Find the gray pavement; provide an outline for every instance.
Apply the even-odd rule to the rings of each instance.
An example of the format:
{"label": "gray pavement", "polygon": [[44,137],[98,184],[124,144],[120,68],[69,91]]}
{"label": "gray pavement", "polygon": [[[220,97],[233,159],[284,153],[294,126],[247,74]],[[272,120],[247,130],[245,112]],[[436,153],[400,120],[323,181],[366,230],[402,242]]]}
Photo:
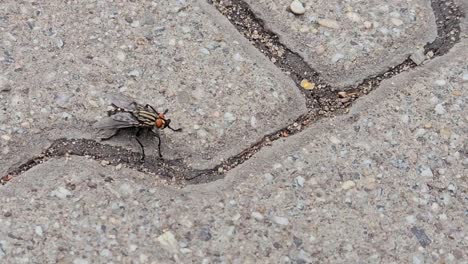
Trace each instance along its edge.
{"label": "gray pavement", "polygon": [[423,50],[426,43],[432,42],[437,34],[434,14],[430,1],[423,0],[413,1],[403,1],[395,0],[382,2],[378,0],[354,1],[316,1],[310,0],[302,1],[306,11],[303,15],[297,16],[286,9],[292,1],[288,0],[246,0],[258,16],[264,20],[268,29],[278,34],[282,43],[303,57],[306,62],[319,72],[328,83],[335,87],[342,87],[355,86],[371,76],[377,75],[402,62],[409,56]]}
{"label": "gray pavement", "polygon": [[[25,164],[23,173],[11,174],[0,188],[0,263],[408,263],[468,263],[468,112],[466,107],[468,95],[468,19],[460,18],[460,41],[445,54],[383,81],[374,91],[357,99],[345,114],[323,118],[309,124],[293,121],[307,111],[304,98],[289,77],[260,54],[215,8],[202,1],[109,3],[100,0],[81,4],[58,1],[31,4],[12,1],[0,3],[0,68],[0,145],[1,149],[0,178],[19,164]],[[216,169],[221,159],[231,158],[230,168],[219,180],[197,185],[144,172],[129,161],[111,165],[105,160],[87,155],[39,156],[57,138],[96,138],[90,126],[106,112],[105,95],[119,93],[170,111],[168,116],[185,129],[182,134],[165,132],[163,153],[169,161],[180,157],[189,169]],[[343,58],[329,75],[323,75],[333,88],[355,83],[405,59],[410,53],[435,37],[433,14],[427,1],[388,2],[385,11],[379,1],[369,1],[360,6],[333,5],[334,9],[306,1],[306,12],[301,18],[284,13],[289,1],[260,2],[247,1],[259,16],[266,15],[266,23],[291,50],[299,49],[282,30],[293,25],[302,27],[308,15],[340,21],[336,16],[354,12],[363,18],[379,10],[384,13],[373,20],[383,27],[397,18],[404,22],[402,35],[367,39],[348,23],[328,35],[323,27],[300,35],[331,43],[352,38],[381,47],[365,56],[358,52],[355,71],[338,76],[348,57]],[[314,55],[313,51],[305,49],[299,52],[317,72],[327,73],[327,55]],[[139,151],[130,137],[125,135],[104,143]],[[262,137],[287,126],[302,127],[294,136],[282,131],[278,141]],[[464,12],[468,12],[468,3],[455,2]],[[410,20],[411,13],[424,20]]]}

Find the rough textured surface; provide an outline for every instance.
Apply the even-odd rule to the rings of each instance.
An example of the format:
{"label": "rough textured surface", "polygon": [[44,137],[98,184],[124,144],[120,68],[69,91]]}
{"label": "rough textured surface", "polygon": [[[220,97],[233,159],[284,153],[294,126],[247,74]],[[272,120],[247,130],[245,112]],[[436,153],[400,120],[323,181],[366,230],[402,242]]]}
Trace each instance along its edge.
{"label": "rough textured surface", "polygon": [[[53,139],[61,136],[74,137],[89,136],[90,124],[106,112],[106,94],[118,93],[132,97],[141,102],[153,104],[160,110],[168,109],[174,126],[183,127],[184,133],[165,133],[163,149],[167,158],[185,158],[189,165],[198,168],[210,167],[250,146],[267,134],[283,127],[305,111],[305,101],[290,80],[251,47],[215,12],[204,8],[207,4],[202,1],[109,3],[104,1],[82,2],[53,1],[43,5],[8,1],[2,3],[0,11],[1,42],[0,46],[2,87],[9,87],[9,91],[0,92],[0,133],[9,139],[2,141],[2,157],[23,158],[21,154],[36,144],[45,145],[45,139]],[[128,139],[119,138],[108,142],[115,145],[118,141],[137,150],[135,142]],[[4,172],[11,163],[1,163],[0,171]]]}
{"label": "rough textured surface", "polygon": [[468,70],[466,66],[468,47],[467,43],[458,45],[446,56],[435,60],[419,69],[388,80],[375,92],[359,101],[347,115],[317,123],[301,134],[277,143],[229,173],[225,179],[204,185],[190,186],[183,189],[171,187],[154,177],[115,167],[101,167],[98,163],[82,158],[59,159],[37,166],[0,189],[1,214],[0,223],[0,257],[7,263],[27,263],[33,259],[40,262],[91,263],[102,262],[175,263],[272,263],[353,263],[363,261],[370,263],[467,263],[466,199],[468,187],[467,127]]}
{"label": "rough textured surface", "polygon": [[[357,100],[347,114],[334,118],[322,119],[294,136],[286,136],[262,149],[252,158],[228,172],[224,179],[201,185],[180,186],[148,173],[139,173],[120,165],[110,166],[108,162],[97,162],[88,157],[66,156],[36,165],[0,187],[0,263],[225,263],[467,263],[468,171],[468,64],[468,20],[464,17],[460,42],[447,54],[385,81],[372,93]],[[101,76],[110,75],[107,89],[122,81],[122,92],[146,96],[150,86],[141,80],[147,73],[138,74],[133,66],[143,55],[130,48],[124,61],[101,64],[105,48],[95,50],[93,45],[66,50],[67,59],[88,50],[93,58],[67,60],[55,55],[66,49],[68,41],[44,59],[46,53],[27,49],[19,54],[10,51],[34,46],[21,34],[9,34],[22,25],[29,28],[26,3],[11,5],[1,3],[0,8],[1,49],[0,110],[1,172],[12,159],[21,160],[58,133],[71,137],[84,137],[87,126],[101,110],[101,99],[80,92],[93,82],[95,91],[104,92]],[[83,23],[91,23],[96,10],[105,10],[111,3],[97,0],[66,14],[79,13]],[[87,74],[82,74],[80,82],[57,70],[52,71],[61,76],[46,82],[48,77],[38,66],[68,69],[69,74],[87,70],[83,61],[90,60]],[[32,12],[37,16],[52,8],[58,12],[48,22],[59,21],[61,5],[34,4],[42,12]],[[96,39],[97,46],[130,45],[122,33],[103,44]],[[142,16],[129,16],[120,26],[131,31],[141,29],[134,20]],[[112,22],[101,20],[94,28],[103,40],[116,32],[99,33]],[[166,23],[178,21],[180,13],[196,7],[170,10]],[[39,29],[37,46],[39,50],[50,39]],[[24,54],[36,55],[37,64],[21,64]],[[249,49],[237,34],[231,34],[240,51]],[[210,32],[218,28],[205,20],[220,18],[213,14],[202,18]],[[266,64],[260,63],[267,76],[280,74]],[[196,65],[201,58],[191,52],[187,63]],[[176,94],[167,101],[176,105],[183,95]],[[221,32],[230,32],[231,28],[220,19]],[[17,151],[18,141],[26,145],[24,154]],[[138,1],[130,2],[125,7],[129,14]],[[85,33],[75,34],[71,39],[90,38]],[[59,95],[64,91],[78,93],[69,98]],[[176,120],[184,119],[183,114],[173,112]],[[11,21],[18,21],[18,27],[10,27]],[[459,1],[467,12],[467,3]],[[168,64],[168,68],[183,64]],[[172,141],[173,148],[180,146]],[[29,140],[31,134],[38,138]]]}
{"label": "rough textured surface", "polygon": [[306,10],[304,15],[298,16],[288,12],[287,8],[292,0],[246,0],[258,16],[265,21],[267,27],[272,31],[278,34],[282,42],[293,51],[298,53],[334,87],[342,87],[353,86],[360,83],[364,79],[382,72],[402,62],[410,55],[416,52],[434,39],[437,34],[434,16],[431,8],[430,1],[421,0],[413,1],[381,1],[377,0],[355,1],[330,1],[302,0]]}

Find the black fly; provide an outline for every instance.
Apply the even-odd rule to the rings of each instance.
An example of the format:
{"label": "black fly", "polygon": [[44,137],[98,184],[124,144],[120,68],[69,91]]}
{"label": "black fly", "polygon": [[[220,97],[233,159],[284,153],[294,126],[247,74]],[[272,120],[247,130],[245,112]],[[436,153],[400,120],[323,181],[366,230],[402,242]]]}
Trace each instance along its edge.
{"label": "black fly", "polygon": [[144,161],[145,155],[143,144],[140,142],[139,137],[142,131],[146,130],[152,132],[158,139],[158,152],[160,157],[162,158],[161,149],[161,140],[157,129],[163,129],[168,128],[177,133],[183,130],[181,128],[175,129],[170,126],[171,120],[166,118],[165,115],[168,111],[167,109],[162,113],[155,110],[154,107],[148,104],[144,105],[139,104],[133,101],[126,102],[125,99],[115,97],[111,99],[111,105],[112,109],[107,112],[108,117],[102,119],[93,125],[94,127],[100,129],[111,129],[116,131],[111,135],[101,139],[104,140],[108,140],[117,135],[121,129],[128,128],[136,128],[135,138],[141,148],[142,154],[141,161]]}

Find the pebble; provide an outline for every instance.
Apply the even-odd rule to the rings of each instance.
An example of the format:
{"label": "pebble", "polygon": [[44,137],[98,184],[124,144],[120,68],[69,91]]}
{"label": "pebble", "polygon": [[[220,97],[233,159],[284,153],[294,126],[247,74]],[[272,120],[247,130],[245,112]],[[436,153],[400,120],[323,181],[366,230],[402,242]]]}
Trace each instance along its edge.
{"label": "pebble", "polygon": [[330,142],[332,142],[334,144],[340,144],[341,142],[338,138],[334,136],[330,136],[329,138]]}
{"label": "pebble", "polygon": [[199,239],[203,241],[207,241],[211,240],[212,236],[210,230],[211,229],[207,226],[203,226],[199,231],[198,235]]}
{"label": "pebble", "polygon": [[355,187],[356,185],[357,184],[353,181],[350,180],[346,181],[342,184],[342,189],[347,190],[348,190]]}
{"label": "pebble", "polygon": [[138,70],[136,69],[131,71],[127,74],[131,77],[139,77],[141,74],[142,73]]}
{"label": "pebble", "polygon": [[209,50],[205,48],[201,48],[200,51],[201,53],[206,55],[210,55],[210,51]]}
{"label": "pebble", "polygon": [[329,19],[319,19],[318,21],[319,25],[323,26],[324,27],[335,29],[339,29],[340,27],[339,23],[335,20]]}
{"label": "pebble", "polygon": [[250,119],[250,124],[252,128],[256,128],[257,126],[257,120],[255,116],[252,116]]}
{"label": "pebble", "polygon": [[446,85],[446,81],[441,79],[437,80],[436,79],[435,84],[438,86],[442,86]]}
{"label": "pebble", "polygon": [[126,198],[131,196],[133,192],[133,189],[130,184],[126,183],[123,183],[119,188],[119,192],[122,197]]}
{"label": "pebble", "polygon": [[178,250],[178,243],[173,233],[169,231],[167,231],[165,232],[157,238],[158,242],[167,250],[171,252],[176,253]]}
{"label": "pebble", "polygon": [[332,63],[335,63],[339,61],[344,58],[344,55],[340,53],[336,53],[332,58]]}
{"label": "pebble", "polygon": [[8,84],[8,80],[7,77],[3,76],[0,76],[0,91],[3,92],[9,91],[11,90],[11,86]]}
{"label": "pebble", "polygon": [[2,135],[0,138],[4,141],[10,141],[11,140],[11,136],[9,135]]}
{"label": "pebble", "polygon": [[125,62],[126,57],[126,53],[122,51],[118,51],[117,54],[117,59],[123,62],[124,60]]}
{"label": "pebble", "polygon": [[416,65],[420,65],[421,64],[426,60],[426,56],[424,54],[424,50],[422,49],[417,49],[410,57],[410,58]]}
{"label": "pebble", "polygon": [[462,77],[463,81],[468,81],[468,72],[466,73],[464,73]]}
{"label": "pebble", "polygon": [[434,109],[437,114],[441,115],[445,113],[446,113],[446,111],[443,105],[441,104],[437,104],[435,108],[436,109]]}
{"label": "pebble", "polygon": [[289,222],[288,218],[284,217],[275,216],[272,218],[273,222],[274,222],[279,225],[288,225],[289,223]]}
{"label": "pebble", "polygon": [[360,15],[354,12],[347,12],[346,15],[348,18],[349,19],[354,22],[360,22],[361,20],[360,16],[358,16]]}
{"label": "pebble", "polygon": [[369,21],[365,21],[364,23],[364,27],[368,29],[372,28],[372,23]]}
{"label": "pebble", "polygon": [[303,187],[305,182],[305,180],[302,176],[298,176],[297,178],[296,176],[296,180],[295,178],[297,184],[301,187]]}
{"label": "pebble", "polygon": [[307,90],[311,90],[315,88],[315,83],[311,82],[306,79],[303,79],[300,84],[302,88],[306,89]]}
{"label": "pebble", "polygon": [[251,213],[252,217],[255,219],[260,221],[264,219],[264,216],[260,213],[255,211]]}
{"label": "pebble", "polygon": [[241,62],[245,60],[240,54],[241,53],[236,53],[233,55],[233,59],[236,61],[237,61]]}
{"label": "pebble", "polygon": [[36,226],[35,229],[35,233],[39,236],[43,236],[43,230],[41,226]]}
{"label": "pebble", "polygon": [[58,188],[51,192],[50,195],[53,196],[54,196],[60,199],[64,199],[72,195],[72,193],[64,187],[58,187]]}
{"label": "pebble", "polygon": [[397,18],[391,18],[391,22],[396,26],[401,26],[404,22],[401,20]]}
{"label": "pebble", "polygon": [[224,115],[225,122],[226,120],[229,123],[231,123],[235,121],[236,119],[236,118],[232,113],[228,112],[227,111]]}
{"label": "pebble", "polygon": [[89,263],[86,259],[78,258],[73,260],[73,264],[87,264]]}
{"label": "pebble", "polygon": [[424,177],[433,177],[433,173],[431,169],[432,168],[426,167],[428,166],[423,166],[421,169],[420,175]]}
{"label": "pebble", "polygon": [[264,176],[265,180],[269,183],[271,183],[274,179],[273,175],[269,173],[266,173]]}
{"label": "pebble", "polygon": [[301,15],[305,13],[306,9],[305,11],[304,5],[300,2],[301,1],[295,0],[290,4],[290,8],[291,12],[297,15]]}

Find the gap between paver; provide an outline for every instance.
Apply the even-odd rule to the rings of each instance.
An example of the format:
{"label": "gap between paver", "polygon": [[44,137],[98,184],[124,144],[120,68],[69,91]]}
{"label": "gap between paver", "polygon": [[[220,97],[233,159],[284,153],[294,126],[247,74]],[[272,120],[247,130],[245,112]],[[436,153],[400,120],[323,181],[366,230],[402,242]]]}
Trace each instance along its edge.
{"label": "gap between paver", "polygon": [[[123,148],[103,144],[87,139],[57,139],[40,155],[31,159],[12,169],[0,179],[0,183],[4,184],[14,177],[51,158],[69,155],[88,156],[96,160],[101,160],[103,165],[115,165],[122,164],[146,173],[155,174],[181,183],[186,182],[192,184],[208,182],[223,178],[225,172],[243,163],[265,146],[270,145],[272,141],[298,133],[316,120],[334,115],[346,113],[355,100],[377,88],[382,80],[388,79],[402,72],[407,71],[417,66],[410,58],[380,74],[376,76],[369,77],[356,87],[344,90],[335,90],[323,81],[318,73],[313,69],[298,55],[279,42],[279,38],[273,33],[265,29],[263,21],[257,18],[246,3],[239,0],[231,0],[229,5],[220,0],[209,0],[207,1],[219,10],[235,27],[278,67],[292,78],[307,99],[308,112],[284,128],[265,136],[262,140],[211,169],[205,170],[195,170],[186,166],[182,160],[161,160],[149,155],[145,163],[139,163],[140,154]],[[451,1],[443,2],[432,0],[431,4],[436,17],[437,29],[437,37],[433,42],[426,45],[424,54],[431,54],[430,58],[445,55],[460,39],[460,18],[464,16],[458,7]],[[300,83],[304,78],[316,84],[316,88],[309,91],[304,90],[300,87]],[[255,37],[251,34],[254,29],[256,33]]]}

